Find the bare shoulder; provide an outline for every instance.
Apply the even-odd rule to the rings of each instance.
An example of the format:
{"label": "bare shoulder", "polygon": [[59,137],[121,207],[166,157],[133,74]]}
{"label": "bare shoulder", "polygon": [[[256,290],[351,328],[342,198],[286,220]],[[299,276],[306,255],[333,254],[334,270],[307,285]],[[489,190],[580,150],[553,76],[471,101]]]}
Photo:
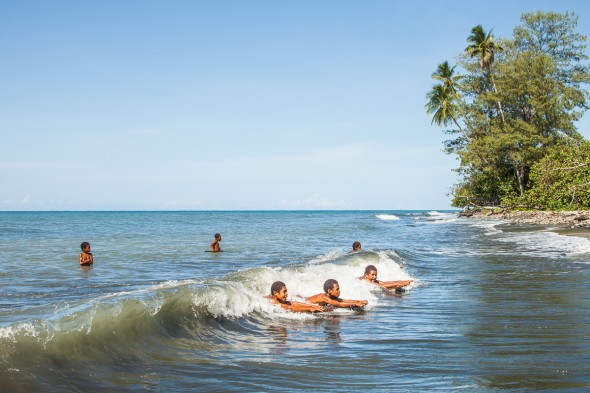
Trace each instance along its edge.
{"label": "bare shoulder", "polygon": [[317,294],[307,298],[308,301],[314,303],[318,302],[322,302],[326,300],[327,296],[325,293],[321,293]]}

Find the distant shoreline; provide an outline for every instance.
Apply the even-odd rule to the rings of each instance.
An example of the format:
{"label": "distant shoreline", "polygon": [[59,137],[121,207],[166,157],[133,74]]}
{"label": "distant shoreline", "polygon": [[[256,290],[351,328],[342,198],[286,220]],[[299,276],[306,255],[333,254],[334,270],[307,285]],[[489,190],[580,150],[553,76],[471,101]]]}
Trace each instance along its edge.
{"label": "distant shoreline", "polygon": [[577,228],[590,228],[590,211],[586,210],[568,211],[519,211],[509,210],[493,211],[490,209],[485,209],[478,211],[466,211],[459,214],[460,217],[485,218],[494,218],[506,221],[513,224],[544,225],[554,226],[558,229]]}

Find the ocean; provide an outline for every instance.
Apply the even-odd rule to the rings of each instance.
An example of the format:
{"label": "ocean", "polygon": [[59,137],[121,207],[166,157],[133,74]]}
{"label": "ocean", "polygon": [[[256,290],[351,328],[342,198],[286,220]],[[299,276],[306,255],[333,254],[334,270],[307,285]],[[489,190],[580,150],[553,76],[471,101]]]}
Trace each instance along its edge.
{"label": "ocean", "polygon": [[[184,212],[0,212],[0,392],[8,392],[395,392],[578,392],[590,390],[590,239],[582,235],[569,237],[568,231],[532,226],[519,226],[486,219],[463,219],[449,211],[234,211]],[[323,292],[323,282],[330,277],[339,281],[342,299],[368,299],[364,311],[339,310],[315,314],[288,312],[264,299],[274,281],[285,281],[292,301]],[[405,292],[386,291],[358,279],[368,264],[376,265],[380,280],[414,279]],[[95,261],[92,267],[79,267],[80,242],[90,242]],[[206,253],[215,233],[222,234],[221,253]],[[361,241],[362,251],[349,254],[353,241]]]}

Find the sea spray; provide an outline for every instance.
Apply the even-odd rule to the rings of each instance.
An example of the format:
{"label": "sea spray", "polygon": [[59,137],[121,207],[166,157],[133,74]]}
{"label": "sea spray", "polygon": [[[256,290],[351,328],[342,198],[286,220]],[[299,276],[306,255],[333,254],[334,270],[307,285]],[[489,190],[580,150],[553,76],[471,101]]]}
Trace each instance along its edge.
{"label": "sea spray", "polygon": [[378,218],[379,220],[388,221],[396,221],[401,219],[397,216],[393,214],[379,214],[374,217]]}

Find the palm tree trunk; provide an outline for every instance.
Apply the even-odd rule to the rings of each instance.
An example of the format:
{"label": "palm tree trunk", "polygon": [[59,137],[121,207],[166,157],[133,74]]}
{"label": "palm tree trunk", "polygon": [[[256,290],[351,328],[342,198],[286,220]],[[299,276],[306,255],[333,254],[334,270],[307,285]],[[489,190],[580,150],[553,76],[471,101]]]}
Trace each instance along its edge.
{"label": "palm tree trunk", "polygon": [[[503,124],[505,121],[505,119],[501,104],[499,100],[498,99],[497,103],[502,120]],[[497,91],[493,75],[490,74],[491,79],[492,83],[493,90],[496,95],[497,93]]]}
{"label": "palm tree trunk", "polygon": [[462,128],[454,117],[451,117],[456,126],[458,127],[460,131],[469,142],[471,139],[467,134]]}

